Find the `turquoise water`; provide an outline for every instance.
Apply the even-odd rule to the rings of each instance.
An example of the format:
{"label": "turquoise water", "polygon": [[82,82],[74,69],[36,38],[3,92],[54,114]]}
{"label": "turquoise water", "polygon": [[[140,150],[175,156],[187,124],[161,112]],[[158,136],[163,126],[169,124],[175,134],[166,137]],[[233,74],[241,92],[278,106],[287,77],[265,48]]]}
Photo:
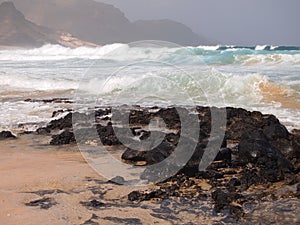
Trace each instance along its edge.
{"label": "turquoise water", "polygon": [[0,50],[0,99],[1,103],[0,113],[4,116],[0,123],[0,128],[25,129],[33,129],[35,123],[45,123],[51,117],[52,111],[65,107],[73,107],[69,105],[32,103],[23,101],[28,98],[34,98],[45,99],[55,97],[65,97],[73,99],[87,108],[92,101],[102,105],[139,104],[144,105],[200,105],[233,106],[275,114],[289,129],[300,128],[300,48],[283,46],[257,46],[253,47],[225,46],[212,46],[184,47],[159,43],[140,43],[129,44],[116,44],[95,48],[82,47],[75,49],[71,49],[56,45],[47,45],[37,49],[5,50]]}

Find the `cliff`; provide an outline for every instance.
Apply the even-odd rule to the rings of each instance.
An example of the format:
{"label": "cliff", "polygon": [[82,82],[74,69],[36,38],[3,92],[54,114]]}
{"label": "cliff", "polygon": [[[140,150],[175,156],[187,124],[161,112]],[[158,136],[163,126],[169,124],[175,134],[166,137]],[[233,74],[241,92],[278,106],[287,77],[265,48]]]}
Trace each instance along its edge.
{"label": "cliff", "polygon": [[125,16],[123,12],[111,5],[91,0],[12,0],[20,11],[24,13],[25,17],[29,20],[39,25],[48,27],[57,30],[61,30],[69,33],[83,40],[101,45],[119,42],[124,43],[141,40],[160,40],[174,42],[181,45],[208,45],[212,43],[201,37],[185,25],[169,20],[148,20],[133,22],[129,21]]}
{"label": "cliff", "polygon": [[3,46],[33,47],[38,47],[47,44],[60,44],[69,47],[76,47],[84,45],[92,45],[92,44],[82,41],[74,37],[70,34],[53,30],[53,29],[38,25],[26,19],[22,13],[18,11],[12,2],[3,2],[0,6],[0,45]]}

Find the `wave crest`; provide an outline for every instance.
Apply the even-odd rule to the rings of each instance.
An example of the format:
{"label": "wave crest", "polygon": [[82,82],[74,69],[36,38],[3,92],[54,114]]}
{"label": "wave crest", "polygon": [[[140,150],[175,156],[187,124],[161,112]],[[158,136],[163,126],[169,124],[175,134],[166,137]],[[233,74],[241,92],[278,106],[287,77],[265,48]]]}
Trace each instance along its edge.
{"label": "wave crest", "polygon": [[272,46],[238,47],[240,46],[207,46],[170,48],[138,47],[131,47],[126,44],[112,44],[95,48],[85,47],[81,47],[73,49],[60,46],[61,45],[46,45],[40,48],[17,50],[4,50],[0,51],[0,61],[40,61],[63,60],[80,59],[87,60],[98,59],[118,61],[151,60],[160,61],[162,60],[170,63],[189,64],[198,64],[201,62],[211,65],[218,64],[230,64],[253,65],[261,64],[262,65],[280,64],[293,65],[300,65],[300,48],[296,47]]}

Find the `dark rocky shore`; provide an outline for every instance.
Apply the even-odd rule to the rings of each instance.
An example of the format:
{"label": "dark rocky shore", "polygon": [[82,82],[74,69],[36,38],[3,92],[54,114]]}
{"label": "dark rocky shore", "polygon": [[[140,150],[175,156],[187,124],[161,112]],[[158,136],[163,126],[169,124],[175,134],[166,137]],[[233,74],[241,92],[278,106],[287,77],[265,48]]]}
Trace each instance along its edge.
{"label": "dark rocky shore", "polygon": [[[215,213],[226,213],[228,220],[239,221],[250,220],[244,210],[248,204],[256,204],[266,201],[277,201],[283,199],[300,199],[300,130],[289,132],[274,115],[264,115],[259,112],[251,112],[239,108],[213,109],[217,111],[226,110],[226,127],[222,128],[225,134],[215,159],[205,171],[199,171],[199,164],[209,141],[211,130],[211,109],[207,107],[197,107],[196,111],[180,108],[186,115],[197,116],[199,123],[199,135],[194,153],[188,163],[173,176],[166,179],[147,191],[133,191],[128,196],[128,201],[135,204],[145,201],[162,201],[168,199],[178,199],[182,202],[211,201],[214,205]],[[122,159],[126,163],[134,165],[154,165],[169,157],[174,152],[183,133],[178,108],[146,108],[135,106],[134,108],[124,107],[114,110],[113,114],[129,115],[129,125],[130,135],[125,131],[127,124],[117,120],[117,127],[112,120],[112,108],[99,108],[93,113],[54,112],[53,117],[63,113],[68,113],[63,118],[53,120],[45,127],[40,128],[35,132],[40,135],[51,135],[51,145],[62,145],[89,140],[97,145],[116,146],[123,150]],[[124,146],[115,133],[116,129],[129,136],[121,139],[147,140],[153,135],[163,135],[163,139],[159,145],[150,151],[139,151]],[[154,118],[161,118],[164,122],[167,129],[155,131],[148,131],[147,126]],[[148,180],[155,180],[155,176],[163,176],[166,171],[146,170],[142,174],[141,179]],[[76,117],[76,122],[82,121],[81,129],[73,129],[74,117]],[[111,181],[116,184],[125,182],[121,176]],[[99,139],[95,140],[92,134],[92,129],[96,129]],[[6,133],[1,133],[1,137],[12,137]],[[94,121],[90,124],[86,121]],[[89,205],[93,207],[93,202]],[[81,141],[80,137],[84,137]]]}

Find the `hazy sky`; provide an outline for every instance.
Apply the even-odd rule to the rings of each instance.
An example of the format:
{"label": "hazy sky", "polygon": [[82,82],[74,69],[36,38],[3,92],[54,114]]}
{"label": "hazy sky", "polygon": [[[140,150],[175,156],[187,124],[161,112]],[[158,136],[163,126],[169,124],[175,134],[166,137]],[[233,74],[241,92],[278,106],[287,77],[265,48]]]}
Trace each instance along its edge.
{"label": "hazy sky", "polygon": [[127,18],[133,21],[140,19],[172,19],[187,25],[197,33],[223,44],[231,44],[250,45],[263,44],[286,45],[295,45],[300,46],[300,0],[97,0],[115,5],[116,7],[120,9],[126,14]]}

